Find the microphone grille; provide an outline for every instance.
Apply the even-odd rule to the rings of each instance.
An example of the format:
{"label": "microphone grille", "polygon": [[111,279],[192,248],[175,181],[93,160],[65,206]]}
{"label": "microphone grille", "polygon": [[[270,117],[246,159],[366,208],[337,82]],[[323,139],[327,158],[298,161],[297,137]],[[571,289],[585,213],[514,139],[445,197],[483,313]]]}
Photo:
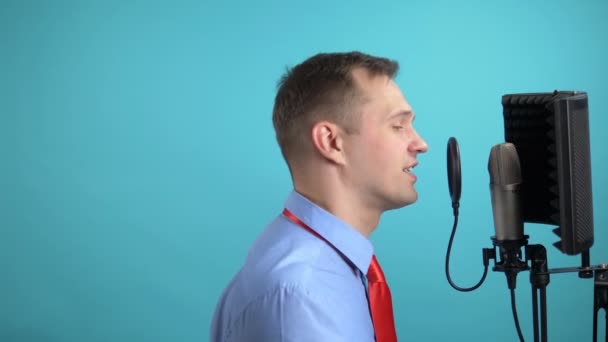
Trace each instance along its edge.
{"label": "microphone grille", "polygon": [[488,166],[490,177],[490,183],[498,185],[517,184],[522,183],[522,180],[520,163],[517,151],[515,147],[512,143],[502,143],[492,147],[490,154]]}

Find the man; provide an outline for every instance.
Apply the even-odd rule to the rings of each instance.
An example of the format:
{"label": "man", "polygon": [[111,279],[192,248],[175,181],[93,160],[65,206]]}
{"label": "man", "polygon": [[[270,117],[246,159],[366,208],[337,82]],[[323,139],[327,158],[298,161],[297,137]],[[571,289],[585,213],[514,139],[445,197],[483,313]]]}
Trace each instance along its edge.
{"label": "man", "polygon": [[390,297],[375,258],[369,236],[376,229],[382,212],[415,203],[417,196],[414,186],[417,177],[411,171],[417,164],[417,154],[427,151],[427,145],[413,127],[414,113],[393,79],[398,70],[397,62],[357,52],[318,54],[289,70],[280,81],[273,112],[273,120],[277,139],[292,176],[294,190],[287,198],[284,209],[259,237],[252,247],[245,263],[225,290],[217,306],[211,327],[210,339],[214,342],[243,341],[396,341]]}

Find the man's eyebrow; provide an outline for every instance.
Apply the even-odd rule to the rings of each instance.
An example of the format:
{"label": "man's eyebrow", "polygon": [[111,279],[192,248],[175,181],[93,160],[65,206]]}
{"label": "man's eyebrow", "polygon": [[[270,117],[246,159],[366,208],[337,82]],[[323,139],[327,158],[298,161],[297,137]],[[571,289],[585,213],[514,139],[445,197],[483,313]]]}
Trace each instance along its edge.
{"label": "man's eyebrow", "polygon": [[387,120],[390,120],[396,117],[401,116],[411,116],[412,118],[412,122],[415,118],[415,116],[411,110],[401,110],[391,114],[387,117]]}

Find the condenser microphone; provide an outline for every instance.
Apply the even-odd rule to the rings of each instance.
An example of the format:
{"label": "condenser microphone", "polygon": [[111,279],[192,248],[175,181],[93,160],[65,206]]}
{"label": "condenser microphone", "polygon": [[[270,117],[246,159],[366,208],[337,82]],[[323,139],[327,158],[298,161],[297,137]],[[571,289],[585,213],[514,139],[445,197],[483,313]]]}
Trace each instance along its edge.
{"label": "condenser microphone", "polygon": [[521,256],[521,247],[527,243],[523,233],[523,215],[521,195],[522,178],[519,157],[515,146],[509,142],[493,146],[491,150],[488,165],[490,180],[490,187],[495,233],[493,241],[500,249],[500,260],[493,270],[505,272],[510,290],[515,288],[515,279],[518,272],[527,269],[527,264],[520,260]]}
{"label": "condenser microphone", "polygon": [[490,176],[490,188],[496,238],[497,241],[514,240],[519,240],[523,238],[523,216],[521,196],[521,186],[522,180],[520,163],[516,148],[512,143],[502,143],[494,146],[491,150],[488,167]]}

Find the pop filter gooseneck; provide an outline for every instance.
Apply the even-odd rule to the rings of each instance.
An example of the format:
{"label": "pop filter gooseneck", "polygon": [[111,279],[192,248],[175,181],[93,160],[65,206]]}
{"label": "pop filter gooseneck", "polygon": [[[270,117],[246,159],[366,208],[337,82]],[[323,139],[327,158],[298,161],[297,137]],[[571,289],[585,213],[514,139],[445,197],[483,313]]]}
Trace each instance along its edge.
{"label": "pop filter gooseneck", "polygon": [[484,262],[484,272],[480,281],[472,287],[468,288],[462,288],[454,284],[450,276],[449,265],[449,260],[453,241],[457,227],[459,211],[459,204],[461,193],[461,168],[459,147],[456,138],[450,137],[448,141],[447,150],[447,163],[448,183],[454,216],[454,223],[449,242],[446,254],[445,270],[447,279],[450,285],[455,289],[459,291],[466,292],[472,291],[481,286],[487,275],[489,265]]}

